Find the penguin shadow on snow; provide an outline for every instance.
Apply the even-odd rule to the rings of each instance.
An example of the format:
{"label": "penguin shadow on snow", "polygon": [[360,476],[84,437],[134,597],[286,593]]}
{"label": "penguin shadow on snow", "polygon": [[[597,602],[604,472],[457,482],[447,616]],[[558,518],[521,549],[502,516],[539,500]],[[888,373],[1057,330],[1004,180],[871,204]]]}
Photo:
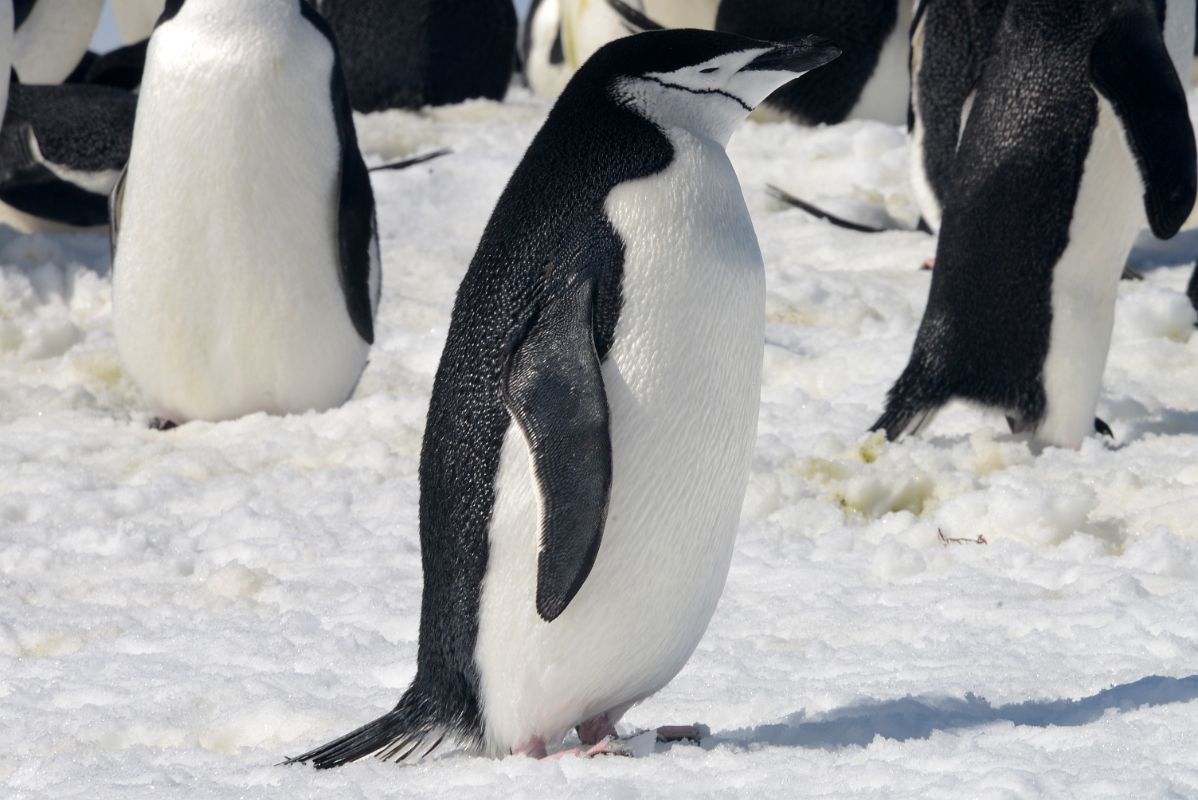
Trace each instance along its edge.
{"label": "penguin shadow on snow", "polygon": [[1198,700],[1198,674],[1182,678],[1152,676],[1118,685],[1081,699],[1035,700],[995,706],[982,697],[970,693],[962,697],[909,696],[887,701],[865,701],[821,714],[809,720],[803,711],[795,712],[781,722],[716,734],[702,742],[705,749],[727,748],[746,749],[754,746],[791,747],[832,751],[867,746],[878,737],[901,742],[928,739],[935,733],[965,730],[1008,721],[1018,727],[1080,727],[1096,722],[1109,712],[1126,713],[1135,710]]}

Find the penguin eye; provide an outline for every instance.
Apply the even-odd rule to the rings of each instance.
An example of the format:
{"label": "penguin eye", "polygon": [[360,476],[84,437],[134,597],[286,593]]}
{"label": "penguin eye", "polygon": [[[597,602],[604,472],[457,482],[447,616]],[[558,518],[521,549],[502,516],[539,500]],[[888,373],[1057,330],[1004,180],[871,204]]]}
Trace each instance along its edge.
{"label": "penguin eye", "polygon": [[720,69],[717,67],[710,67],[699,70],[701,74],[709,74],[717,72]]}

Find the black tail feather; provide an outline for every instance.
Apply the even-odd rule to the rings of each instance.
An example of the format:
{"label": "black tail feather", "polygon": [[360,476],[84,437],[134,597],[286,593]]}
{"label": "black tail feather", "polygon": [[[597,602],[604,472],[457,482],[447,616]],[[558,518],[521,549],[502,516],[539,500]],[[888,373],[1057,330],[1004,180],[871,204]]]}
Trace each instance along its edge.
{"label": "black tail feather", "polygon": [[310,763],[318,769],[336,768],[374,754],[382,760],[401,762],[409,759],[415,751],[425,748],[418,758],[424,758],[437,749],[450,735],[448,727],[434,719],[422,702],[409,690],[396,708],[375,720],[329,743],[296,757],[285,759],[284,764]]}
{"label": "black tail feather", "polygon": [[369,168],[369,172],[390,171],[397,171],[431,161],[451,153],[450,149],[444,148],[417,156],[406,159]]}
{"label": "black tail feather", "polygon": [[772,184],[767,184],[767,190],[771,196],[780,201],[797,208],[819,219],[827,221],[835,226],[858,232],[875,234],[884,232],[888,229],[869,226],[843,219],[807,202]]}
{"label": "black tail feather", "polygon": [[652,19],[643,12],[631,6],[622,0],[608,0],[609,6],[619,14],[623,20],[626,28],[631,33],[637,33],[651,31],[664,30],[665,26]]}

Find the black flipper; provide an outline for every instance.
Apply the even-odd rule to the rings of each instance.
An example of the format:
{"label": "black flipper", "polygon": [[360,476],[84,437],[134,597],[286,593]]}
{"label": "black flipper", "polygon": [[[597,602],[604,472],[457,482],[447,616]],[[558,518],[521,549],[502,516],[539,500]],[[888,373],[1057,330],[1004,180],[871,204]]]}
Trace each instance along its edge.
{"label": "black flipper", "polygon": [[1187,287],[1187,295],[1194,309],[1198,311],[1198,263],[1196,263],[1189,283]]}
{"label": "black flipper", "polygon": [[1185,94],[1165,46],[1159,26],[1147,7],[1136,0],[1116,0],[1111,18],[1092,49],[1090,64],[1091,78],[1098,91],[1111,102],[1125,129],[1145,185],[1144,204],[1152,231],[1158,238],[1167,239],[1176,234],[1192,211],[1198,186],[1198,157]]}
{"label": "black flipper", "polygon": [[352,110],[335,35],[326,20],[307,2],[301,4],[301,11],[305,19],[326,37],[334,52],[334,61],[330,79],[332,108],[341,149],[340,187],[338,201],[339,276],[350,318],[362,340],[371,345],[374,341],[374,305],[370,289],[370,278],[377,233],[374,199],[368,171],[361,155],[353,122]]}
{"label": "black flipper", "polygon": [[641,11],[620,0],[607,0],[610,7],[620,15],[627,30],[632,34],[649,31],[665,30],[664,26],[651,18]]}
{"label": "black flipper", "polygon": [[541,503],[540,538],[536,600],[537,611],[544,620],[553,621],[566,609],[588,576],[597,555],[608,508],[612,470],[609,413],[594,335],[594,284],[584,276],[556,294],[542,297],[539,310],[514,340],[503,374],[504,402],[528,442]]}
{"label": "black flipper", "polygon": [[453,152],[447,148],[441,149],[406,159],[369,168],[369,172],[394,171],[399,171],[440,158]]}
{"label": "black flipper", "polygon": [[125,164],[109,198],[109,219],[110,253],[112,266],[115,266],[115,261],[121,221],[121,216],[123,212],[123,198],[128,171],[128,164]]}

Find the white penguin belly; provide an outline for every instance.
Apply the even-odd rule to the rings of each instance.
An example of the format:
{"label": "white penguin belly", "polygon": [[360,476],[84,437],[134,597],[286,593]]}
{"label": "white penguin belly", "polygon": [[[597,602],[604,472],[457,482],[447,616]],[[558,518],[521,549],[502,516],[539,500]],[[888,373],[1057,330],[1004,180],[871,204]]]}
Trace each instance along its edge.
{"label": "white penguin belly", "polygon": [[157,20],[164,10],[166,0],[111,0],[110,4],[119,30],[125,43],[133,43],[149,37]]}
{"label": "white penguin belly", "polygon": [[[173,421],[230,419],[258,411],[281,414],[331,408],[347,399],[364,367],[368,348],[351,323],[338,275],[337,202],[340,148],[328,93],[333,54],[322,36],[301,18],[265,17],[253,39],[233,27],[224,32],[219,18],[187,19],[187,8],[155,34],[137,118],[114,269],[114,324],[121,361],[155,413]],[[295,26],[285,32],[271,29],[284,24]],[[255,48],[247,58],[238,48]]]}
{"label": "white penguin belly", "polygon": [[876,66],[857,103],[849,114],[847,119],[871,119],[894,125],[905,124],[910,90],[909,55],[909,33],[912,20],[911,0],[898,0],[898,15],[895,26],[884,44]]}
{"label": "white penguin belly", "polygon": [[504,444],[491,526],[489,564],[483,587],[476,652],[488,751],[498,756],[537,737],[553,745],[574,725],[609,710],[624,708],[658,691],[684,666],[706,629],[725,583],[749,471],[758,416],[764,333],[764,274],[759,248],[735,173],[719,144],[675,134],[676,159],[664,173],[618,186],[608,199],[605,211],[626,245],[622,309],[613,346],[603,366],[613,450],[613,479],[607,520],[595,566],[574,600],[557,620],[546,624],[534,610],[538,547],[538,510],[526,441],[514,423]]}
{"label": "white penguin belly", "polygon": [[1069,233],[1070,243],[1053,270],[1050,345],[1042,373],[1047,403],[1046,413],[1037,430],[1037,438],[1049,444],[1076,448],[1091,432],[1110,344],[1119,279],[1138,229],[1144,224],[1143,185],[1123,130],[1111,105],[1100,96],[1098,121],[1086,162]]}

